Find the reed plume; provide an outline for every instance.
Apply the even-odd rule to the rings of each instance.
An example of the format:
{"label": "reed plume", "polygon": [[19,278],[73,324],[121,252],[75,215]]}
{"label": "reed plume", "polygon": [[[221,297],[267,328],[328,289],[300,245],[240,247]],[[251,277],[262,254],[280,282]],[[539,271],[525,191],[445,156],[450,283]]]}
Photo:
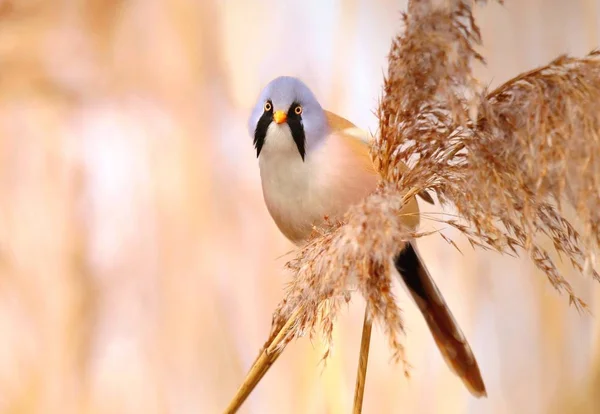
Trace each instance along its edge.
{"label": "reed plume", "polygon": [[[540,235],[550,237],[557,252],[568,259],[578,271],[586,270],[598,280],[593,251],[599,240],[600,182],[600,53],[594,52],[583,58],[560,57],[546,66],[518,76],[493,91],[480,90],[471,70],[472,62],[484,60],[473,48],[481,42],[480,33],[473,17],[470,2],[460,0],[438,8],[426,1],[412,1],[403,19],[405,30],[393,42],[389,56],[389,67],[378,110],[379,136],[372,152],[382,178],[378,191],[348,211],[343,221],[315,232],[315,236],[288,265],[294,276],[286,295],[274,315],[274,332],[295,307],[301,306],[306,311],[290,339],[314,328],[319,320],[325,340],[331,338],[333,321],[342,299],[348,297],[348,282],[355,281],[378,322],[382,323],[396,357],[404,355],[400,337],[403,333],[401,314],[391,291],[389,260],[403,243],[411,238],[426,235],[410,233],[400,222],[403,207],[411,196],[423,191],[435,193],[442,204],[455,206],[460,218],[444,221],[461,231],[473,245],[507,254],[527,254],[559,291],[567,293],[570,301],[580,308],[585,307],[558,269],[552,255],[543,245]],[[571,223],[565,216],[565,201],[576,209],[580,223]]]}
{"label": "reed plume", "polygon": [[[379,130],[371,153],[382,178],[378,190],[348,211],[341,221],[315,230],[314,236],[287,265],[293,276],[283,299],[274,313],[270,343],[297,311],[294,323],[278,346],[279,352],[294,338],[318,332],[330,344],[335,319],[342,304],[349,300],[351,287],[355,285],[365,299],[374,321],[384,328],[395,360],[405,361],[401,338],[404,333],[401,311],[392,292],[391,259],[409,239],[430,234],[410,232],[400,220],[405,205],[414,195],[425,192],[435,194],[442,205],[455,207],[459,218],[440,221],[459,230],[473,246],[511,255],[527,254],[555,287],[580,309],[586,308],[558,269],[552,252],[545,248],[544,237],[549,237],[555,250],[578,270],[589,273],[598,280],[593,251],[599,244],[600,178],[600,52],[593,52],[583,58],[561,57],[541,68],[519,75],[491,92],[481,88],[472,73],[472,63],[485,61],[475,49],[481,42],[480,32],[472,13],[473,2],[412,0],[402,18],[405,30],[392,41],[388,70],[378,108]],[[566,206],[576,209],[578,222],[574,224],[566,218]]]}

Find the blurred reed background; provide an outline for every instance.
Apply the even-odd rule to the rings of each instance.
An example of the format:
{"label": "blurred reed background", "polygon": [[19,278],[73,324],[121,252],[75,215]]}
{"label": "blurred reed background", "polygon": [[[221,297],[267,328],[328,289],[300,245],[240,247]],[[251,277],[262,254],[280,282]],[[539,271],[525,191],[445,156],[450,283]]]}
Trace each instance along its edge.
{"label": "blurred reed background", "polygon": [[[0,413],[219,413],[225,408],[269,332],[271,316],[287,277],[282,268],[292,247],[278,232],[263,204],[256,159],[245,125],[250,108],[264,83],[281,74],[300,75],[315,91],[323,105],[365,128],[376,129],[375,110],[391,38],[398,29],[404,1],[358,0],[282,2],[233,0],[44,0],[18,1],[0,0],[0,375]],[[406,316],[408,357],[413,367],[411,380],[404,379],[401,366],[389,364],[390,354],[381,332],[374,329],[364,413],[600,413],[600,286],[576,274],[571,279],[578,293],[590,304],[593,316],[579,315],[528,262],[472,250],[458,237],[463,256],[436,235],[419,241],[428,264],[474,349],[488,387],[489,398],[475,401],[443,362],[420,314],[401,288],[397,292]],[[479,9],[488,66],[475,68],[483,83],[493,86],[564,52],[581,55],[600,45],[600,6],[597,1],[521,0]],[[350,413],[364,304],[357,295],[337,325],[335,353],[323,369],[320,343],[304,339],[291,345],[244,405],[243,413]]]}

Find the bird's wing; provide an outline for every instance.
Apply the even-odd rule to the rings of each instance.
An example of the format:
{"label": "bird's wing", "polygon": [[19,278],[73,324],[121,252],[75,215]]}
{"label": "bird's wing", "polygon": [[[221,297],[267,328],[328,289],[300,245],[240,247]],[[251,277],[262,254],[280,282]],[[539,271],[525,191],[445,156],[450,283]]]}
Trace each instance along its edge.
{"label": "bird's wing", "polygon": [[[366,170],[369,175],[374,176],[378,176],[378,171],[370,152],[370,145],[373,140],[373,136],[366,131],[357,127],[349,121],[341,117],[330,112],[326,111],[326,115],[332,132],[331,138],[342,140],[344,145],[341,147],[350,149],[354,160],[358,161],[357,165]],[[399,213],[403,215],[403,223],[412,230],[416,230],[419,224],[419,208],[415,197],[412,197]]]}
{"label": "bird's wing", "polygon": [[326,117],[332,134],[344,140],[353,153],[358,156],[365,168],[372,174],[377,174],[370,154],[369,147],[372,137],[365,131],[357,127],[350,121],[329,111],[325,111]]}
{"label": "bird's wing", "polygon": [[354,124],[348,120],[334,113],[327,110],[324,110],[329,127],[335,132],[350,128],[357,128]]}
{"label": "bird's wing", "polygon": [[[344,118],[329,111],[325,110],[326,117],[329,125],[333,132],[343,136],[348,140],[351,147],[354,151],[364,159],[365,163],[370,163],[366,166],[374,173],[377,173],[377,169],[373,162],[369,149],[372,142],[375,139],[373,135],[362,129],[357,127],[351,122]],[[425,201],[431,204],[435,204],[429,193],[422,191],[417,194]],[[406,169],[406,165],[400,163],[399,167]]]}

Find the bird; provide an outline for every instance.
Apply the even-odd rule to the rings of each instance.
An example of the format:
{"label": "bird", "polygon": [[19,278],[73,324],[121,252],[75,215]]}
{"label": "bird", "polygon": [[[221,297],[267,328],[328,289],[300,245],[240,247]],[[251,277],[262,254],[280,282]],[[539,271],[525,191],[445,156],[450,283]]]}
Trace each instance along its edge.
{"label": "bird", "polygon": [[[371,134],[359,128],[345,118],[323,108],[310,88],[298,77],[280,76],[271,80],[261,91],[249,116],[248,131],[252,138],[258,161],[263,197],[267,210],[281,233],[296,246],[302,246],[310,237],[314,227],[322,226],[325,220],[340,218],[352,205],[361,201],[377,188],[379,174],[370,153]],[[414,239],[399,248],[397,255],[392,258],[399,278],[404,284],[423,316],[436,344],[448,366],[463,382],[472,395],[479,398],[487,394],[478,364],[470,346],[418,252]],[[413,230],[419,226],[419,209],[416,197],[412,197],[404,208],[403,223]],[[428,203],[435,202],[427,192],[420,192],[418,196]]]}

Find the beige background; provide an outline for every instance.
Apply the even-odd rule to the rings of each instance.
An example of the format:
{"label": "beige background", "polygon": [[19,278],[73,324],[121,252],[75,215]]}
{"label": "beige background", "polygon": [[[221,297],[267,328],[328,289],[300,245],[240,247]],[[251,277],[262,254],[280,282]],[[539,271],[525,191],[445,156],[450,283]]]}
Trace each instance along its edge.
{"label": "beige background", "polygon": [[[395,34],[405,2],[386,0],[291,1],[201,0],[30,0],[0,0],[0,413],[219,413],[225,408],[268,333],[271,315],[287,277],[282,268],[292,246],[279,234],[263,205],[256,160],[245,122],[260,88],[276,75],[299,75],[313,88],[323,105],[365,128],[376,128],[375,109],[391,37]],[[397,291],[408,325],[407,345],[413,378],[405,380],[401,366],[392,365],[382,332],[375,328],[365,398],[364,413],[600,413],[600,331],[597,316],[580,316],[529,263],[471,250],[457,237],[463,256],[437,236],[420,240],[423,254],[477,355],[488,389],[489,399],[474,400],[444,364],[421,317],[402,289]],[[482,83],[494,85],[566,52],[580,56],[600,44],[600,6],[597,1],[528,0],[488,6],[478,14],[483,31],[488,66],[475,68]],[[336,348],[325,369],[319,363],[322,346],[305,338],[291,345],[239,412],[249,413],[349,413],[351,408],[363,308],[363,300],[357,296],[340,320],[335,334]],[[575,274],[570,278],[595,315],[600,314],[600,287]]]}

